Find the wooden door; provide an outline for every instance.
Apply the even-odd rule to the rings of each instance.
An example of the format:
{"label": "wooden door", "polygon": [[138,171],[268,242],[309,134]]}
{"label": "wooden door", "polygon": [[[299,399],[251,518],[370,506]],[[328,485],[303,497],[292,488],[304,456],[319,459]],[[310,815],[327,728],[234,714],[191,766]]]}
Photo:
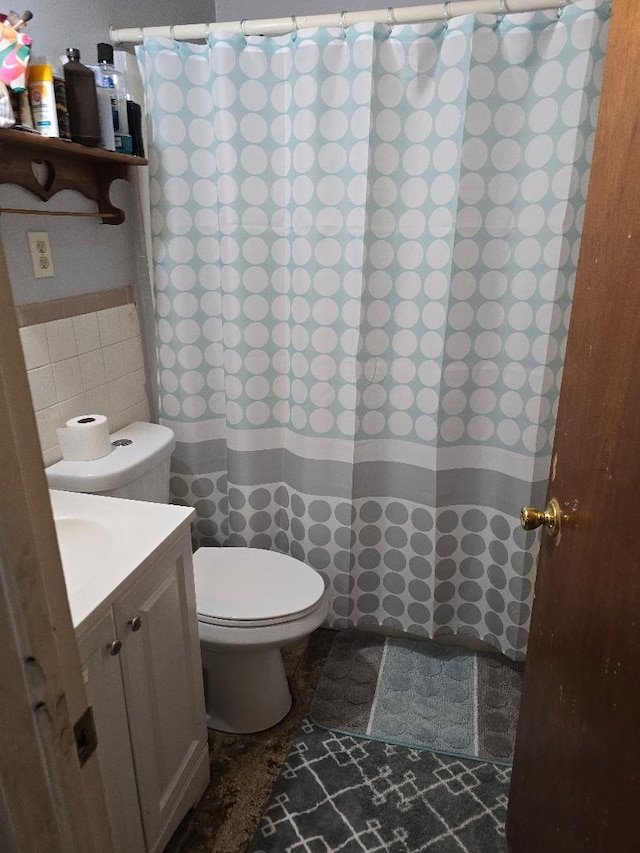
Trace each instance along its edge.
{"label": "wooden door", "polygon": [[640,4],[635,0],[615,0],[597,133],[548,495],[557,497],[566,516],[559,543],[555,544],[543,533],[507,822],[510,853],[618,853],[640,849],[640,318]]}
{"label": "wooden door", "polygon": [[[188,531],[180,542],[159,559],[113,606],[118,636],[122,641],[121,662],[139,797],[147,849],[155,848],[160,833],[167,833],[167,825],[207,749],[207,737],[190,540]],[[201,794],[201,789],[187,805],[192,806]],[[208,780],[208,762],[205,762],[205,787]]]}
{"label": "wooden door", "polygon": [[3,247],[0,241],[0,467],[3,483],[0,495],[0,743],[1,764],[0,781],[0,849],[50,853],[106,853],[112,849],[97,756],[93,753],[81,767],[75,745],[74,725],[88,707],[75,634],[71,618],[40,449]]}
{"label": "wooden door", "polygon": [[135,775],[119,655],[110,653],[110,646],[117,638],[113,616],[110,610],[80,642],[80,653],[86,690],[93,710],[98,740],[98,758],[105,791],[105,796],[114,850],[118,853],[141,853],[144,849],[144,840],[138,800]]}

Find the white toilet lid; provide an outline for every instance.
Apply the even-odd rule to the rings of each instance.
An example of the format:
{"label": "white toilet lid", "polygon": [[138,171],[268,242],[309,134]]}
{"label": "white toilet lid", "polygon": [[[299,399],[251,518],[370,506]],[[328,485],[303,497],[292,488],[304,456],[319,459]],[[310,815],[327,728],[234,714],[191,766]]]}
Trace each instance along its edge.
{"label": "white toilet lid", "polygon": [[245,628],[252,624],[271,624],[293,619],[313,610],[321,599],[325,589],[322,577],[307,565],[289,556],[277,552],[254,548],[227,547],[223,548],[203,547],[194,553],[193,558],[198,619],[219,624],[241,623]]}

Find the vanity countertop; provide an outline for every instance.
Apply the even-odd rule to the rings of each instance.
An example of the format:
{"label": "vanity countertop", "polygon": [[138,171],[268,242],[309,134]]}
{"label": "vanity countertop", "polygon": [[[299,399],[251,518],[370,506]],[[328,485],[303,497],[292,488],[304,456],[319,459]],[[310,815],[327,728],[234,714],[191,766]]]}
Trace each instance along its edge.
{"label": "vanity countertop", "polygon": [[151,564],[156,556],[183,533],[196,514],[192,508],[89,494],[50,490],[50,496],[73,623],[77,636],[81,635],[108,609],[124,588]]}

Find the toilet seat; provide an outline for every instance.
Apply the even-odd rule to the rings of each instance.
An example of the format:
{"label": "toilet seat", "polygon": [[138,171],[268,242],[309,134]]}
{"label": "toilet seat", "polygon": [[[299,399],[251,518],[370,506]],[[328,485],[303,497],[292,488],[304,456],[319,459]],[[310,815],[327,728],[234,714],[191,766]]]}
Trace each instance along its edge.
{"label": "toilet seat", "polygon": [[279,624],[300,619],[313,612],[321,604],[325,589],[322,577],[307,565],[287,555],[276,552],[253,548],[228,548],[202,547],[193,556],[197,613],[198,621],[206,624],[242,628],[256,628]]}

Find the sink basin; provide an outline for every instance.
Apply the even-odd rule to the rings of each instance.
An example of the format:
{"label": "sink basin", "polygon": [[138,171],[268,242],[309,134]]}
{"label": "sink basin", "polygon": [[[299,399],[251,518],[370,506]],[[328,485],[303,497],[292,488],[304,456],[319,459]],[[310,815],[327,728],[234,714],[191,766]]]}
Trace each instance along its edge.
{"label": "sink basin", "polygon": [[113,534],[105,525],[95,520],[70,516],[53,517],[55,525],[64,572],[68,595],[73,596],[91,581],[96,563],[103,563],[108,559],[113,547]]}
{"label": "sink basin", "polygon": [[86,620],[95,619],[97,613],[104,613],[132,573],[150,565],[158,549],[164,548],[169,536],[196,515],[193,509],[99,495],[50,490],[49,493],[73,624],[77,631],[82,631]]}

